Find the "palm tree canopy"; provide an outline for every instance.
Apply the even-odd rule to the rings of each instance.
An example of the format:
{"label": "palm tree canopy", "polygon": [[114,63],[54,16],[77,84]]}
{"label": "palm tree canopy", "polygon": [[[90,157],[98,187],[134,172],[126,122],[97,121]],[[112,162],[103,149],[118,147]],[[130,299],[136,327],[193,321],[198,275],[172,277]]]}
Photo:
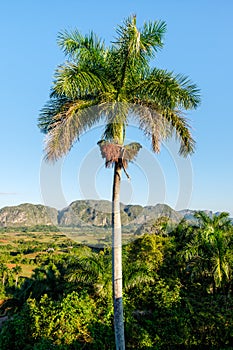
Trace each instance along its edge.
{"label": "palm tree canopy", "polygon": [[195,214],[195,218],[197,218],[199,222],[200,227],[207,233],[214,233],[214,232],[219,230],[226,231],[232,228],[232,222],[229,216],[229,213],[225,212],[222,212],[218,214],[215,214],[212,216],[203,211],[197,211]]}
{"label": "palm tree canopy", "polygon": [[192,264],[193,272],[194,273],[206,271],[213,276],[216,287],[220,287],[224,279],[229,280],[230,272],[230,266],[228,256],[228,251],[231,249],[229,243],[232,236],[232,223],[228,213],[224,212],[217,214],[209,215],[205,212],[199,211],[194,214],[199,223],[199,227],[194,232],[192,240],[187,244],[184,251],[184,255],[187,261]]}
{"label": "palm tree canopy", "polygon": [[180,154],[185,155],[194,151],[194,141],[191,135],[187,121],[182,111],[196,108],[200,102],[200,96],[198,88],[185,76],[164,70],[150,67],[150,61],[155,58],[157,53],[163,46],[163,39],[166,29],[166,24],[162,21],[157,21],[146,23],[139,29],[136,22],[136,16],[130,16],[116,29],[116,36],[113,43],[109,47],[92,32],[84,37],[78,30],[71,32],[64,31],[58,35],[58,43],[68,60],[56,68],[50,98],[40,113],[38,127],[47,135],[45,152],[47,160],[55,160],[67,153],[75,142],[84,132],[102,119],[106,123],[102,139],[116,144],[123,145],[126,127],[130,117],[134,117],[142,131],[151,141],[152,147],[155,152],[160,152],[160,142],[174,133],[180,142]]}

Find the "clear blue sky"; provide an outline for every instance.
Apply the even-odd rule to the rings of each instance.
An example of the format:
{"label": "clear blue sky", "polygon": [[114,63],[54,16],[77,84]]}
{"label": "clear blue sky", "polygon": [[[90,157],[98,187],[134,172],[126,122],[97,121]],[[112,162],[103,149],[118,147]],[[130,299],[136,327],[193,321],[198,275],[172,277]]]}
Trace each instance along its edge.
{"label": "clear blue sky", "polygon": [[101,134],[101,126],[87,133],[64,160],[52,167],[43,164],[43,136],[37,127],[37,118],[40,110],[48,98],[55,67],[65,60],[56,43],[57,33],[62,30],[78,28],[83,34],[93,30],[109,43],[113,39],[115,27],[131,14],[137,14],[139,26],[145,21],[161,19],[167,22],[167,30],[164,47],[152,65],[186,74],[201,88],[202,103],[199,109],[188,113],[197,144],[196,153],[185,161],[176,156],[176,145],[172,142],[163,146],[160,156],[152,156],[149,144],[134,126],[128,132],[128,140],[139,140],[144,147],[137,163],[129,168],[131,183],[123,179],[122,201],[145,204],[166,203],[175,208],[209,209],[215,211],[229,211],[233,216],[233,164],[232,159],[233,143],[232,88],[233,74],[233,27],[232,23],[233,5],[232,0],[184,0],[104,1],[52,0],[47,1],[15,0],[1,1],[0,8],[1,61],[0,70],[1,83],[0,88],[1,103],[0,116],[1,120],[0,139],[1,164],[0,179],[0,207],[27,202],[36,203],[44,203],[60,207],[76,199],[87,197],[111,199],[111,170],[103,169],[103,162],[97,152],[96,144]]}

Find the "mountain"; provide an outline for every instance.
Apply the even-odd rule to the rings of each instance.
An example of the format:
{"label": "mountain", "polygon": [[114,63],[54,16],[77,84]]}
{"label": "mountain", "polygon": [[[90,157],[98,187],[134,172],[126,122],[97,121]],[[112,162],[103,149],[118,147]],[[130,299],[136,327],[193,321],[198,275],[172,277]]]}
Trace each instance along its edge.
{"label": "mountain", "polygon": [[0,209],[0,226],[5,227],[7,226],[12,227],[30,226],[41,225],[57,225],[57,221],[58,211],[54,208],[48,207],[40,204],[36,205],[25,203],[26,204],[21,204],[17,206],[11,206]]}
{"label": "mountain", "polygon": [[[94,200],[80,200],[72,203],[66,208],[59,212],[58,221],[59,226],[81,226],[85,225],[106,226],[111,226],[111,210],[112,206],[111,202],[102,200],[98,201]],[[172,220],[177,222],[181,220],[182,216],[177,212],[171,208],[167,205],[162,204],[158,204],[154,206],[147,206],[143,207],[139,205],[127,205],[121,204],[120,211],[121,209],[121,216],[122,224],[125,225],[133,224],[138,225],[151,220],[151,219],[155,219],[161,216],[167,216]]]}
{"label": "mountain", "polygon": [[[111,226],[111,210],[112,206],[110,201],[104,200],[78,200],[73,202],[65,208],[59,211],[57,209],[42,205],[34,205],[28,203],[10,207],[11,206],[0,209],[0,227],[16,227],[42,225],[54,225],[62,227],[85,227],[90,226],[103,227],[107,227]],[[122,225],[125,226],[129,225],[133,227],[140,225],[148,224],[152,221],[160,217],[169,217],[173,223],[180,222],[184,218],[189,221],[195,222],[194,214],[195,210],[188,210],[176,211],[167,205],[165,204],[158,204],[154,206],[126,205],[122,204],[120,208],[121,212]],[[213,213],[210,211],[205,212],[212,217]]]}
{"label": "mountain", "polygon": [[102,200],[101,201],[89,200],[78,200],[73,202],[67,207],[59,211],[58,220],[58,226],[77,226],[88,225],[105,226],[109,226],[111,222],[111,202]]}
{"label": "mountain", "polygon": [[[112,206],[110,201],[102,200],[78,200],[73,202],[65,208],[59,211],[54,208],[41,205],[23,204],[16,206],[0,208],[0,226],[3,227],[7,226],[10,227],[29,226],[42,225],[55,225],[63,227],[73,227],[92,226],[107,227],[111,225],[111,210]],[[162,216],[166,216],[170,218],[174,221],[179,221],[183,217],[178,213],[167,205],[162,204],[158,204],[154,206],[127,205],[121,204],[121,217],[123,225],[139,225]]]}

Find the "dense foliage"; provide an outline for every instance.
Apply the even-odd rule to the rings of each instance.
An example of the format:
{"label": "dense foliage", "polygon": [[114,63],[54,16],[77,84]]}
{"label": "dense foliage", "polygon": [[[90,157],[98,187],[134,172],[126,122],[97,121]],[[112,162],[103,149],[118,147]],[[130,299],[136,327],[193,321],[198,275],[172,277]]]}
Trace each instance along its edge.
{"label": "dense foliage", "polygon": [[[124,300],[126,339],[126,349],[232,349],[233,337],[233,298],[232,293],[233,249],[233,230],[228,215],[224,213],[211,218],[204,213],[196,213],[196,226],[183,221],[171,231],[166,229],[168,220],[156,222],[150,230],[123,247]],[[1,308],[1,319],[7,315],[8,319],[3,323],[0,335],[0,349],[34,350],[45,349],[114,349],[113,313],[111,295],[111,249],[99,250],[83,246],[74,245],[72,249],[60,251],[54,245],[54,250],[35,256],[34,269],[32,277],[21,277],[20,263],[12,268],[8,268],[4,259],[6,251],[2,251],[0,269],[0,292],[4,301]]]}

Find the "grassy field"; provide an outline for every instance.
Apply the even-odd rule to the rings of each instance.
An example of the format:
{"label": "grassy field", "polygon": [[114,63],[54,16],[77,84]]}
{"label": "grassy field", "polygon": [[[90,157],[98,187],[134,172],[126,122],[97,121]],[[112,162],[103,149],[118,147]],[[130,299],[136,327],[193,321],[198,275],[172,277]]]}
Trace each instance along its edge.
{"label": "grassy field", "polygon": [[[22,228],[18,229],[14,228],[1,229],[0,234],[0,263],[4,263],[11,271],[18,264],[22,269],[19,275],[25,277],[30,277],[32,274],[34,269],[39,266],[39,261],[48,254],[56,254],[67,253],[72,249],[81,245],[97,248],[110,247],[111,245],[111,227],[106,228],[87,226],[88,227],[76,228],[68,228],[66,227],[58,228],[57,232],[46,230],[46,232],[42,231],[35,232],[35,228]],[[125,244],[134,238],[135,229],[131,227],[124,228],[122,236],[123,244]]]}

